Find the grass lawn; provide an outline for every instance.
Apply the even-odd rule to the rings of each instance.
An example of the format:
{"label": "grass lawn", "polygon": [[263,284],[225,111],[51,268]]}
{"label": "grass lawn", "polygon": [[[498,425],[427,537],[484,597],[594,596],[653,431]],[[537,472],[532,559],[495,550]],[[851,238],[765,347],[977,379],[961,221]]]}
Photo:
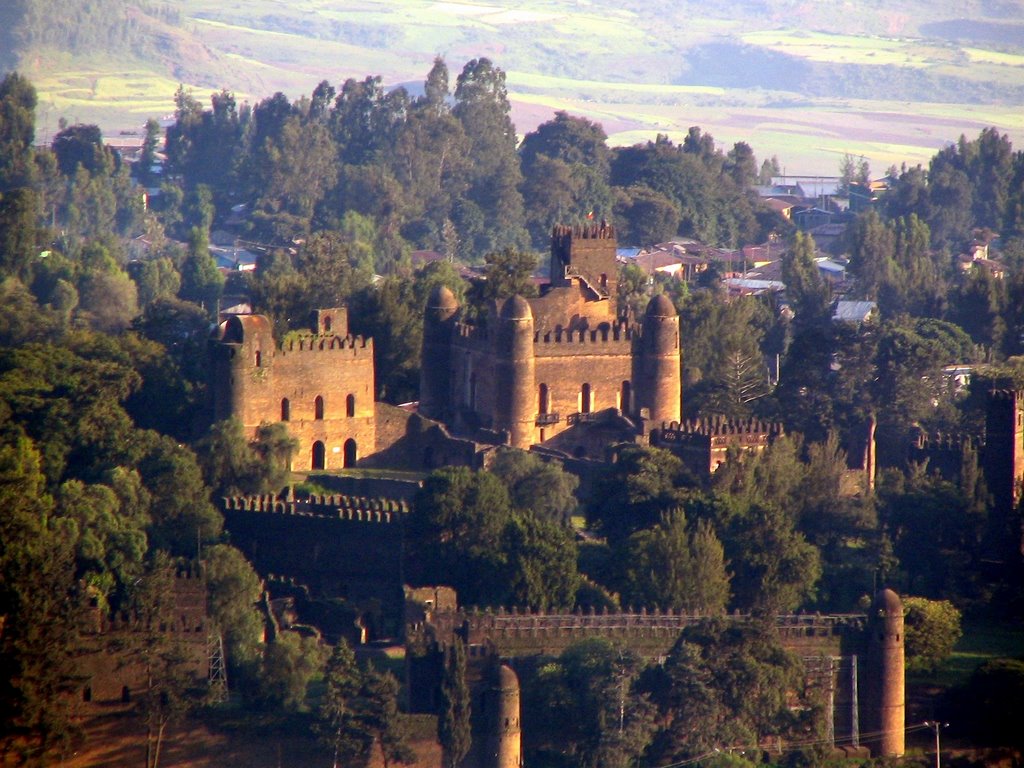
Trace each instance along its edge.
{"label": "grass lawn", "polygon": [[1024,625],[987,622],[964,623],[962,638],[957,645],[951,658],[944,663],[935,674],[924,675],[919,673],[907,675],[911,682],[926,683],[946,688],[960,685],[966,682],[974,671],[985,662],[997,658],[1024,657]]}

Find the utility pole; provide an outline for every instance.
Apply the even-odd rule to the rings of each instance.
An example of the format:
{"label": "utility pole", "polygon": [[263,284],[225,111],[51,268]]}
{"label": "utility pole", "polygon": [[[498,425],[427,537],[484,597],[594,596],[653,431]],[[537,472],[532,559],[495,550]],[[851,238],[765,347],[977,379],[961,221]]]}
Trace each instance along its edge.
{"label": "utility pole", "polygon": [[935,764],[936,768],[941,768],[941,758],[940,735],[941,729],[949,726],[949,723],[941,723],[937,721],[925,721],[924,725],[934,730],[935,736]]}

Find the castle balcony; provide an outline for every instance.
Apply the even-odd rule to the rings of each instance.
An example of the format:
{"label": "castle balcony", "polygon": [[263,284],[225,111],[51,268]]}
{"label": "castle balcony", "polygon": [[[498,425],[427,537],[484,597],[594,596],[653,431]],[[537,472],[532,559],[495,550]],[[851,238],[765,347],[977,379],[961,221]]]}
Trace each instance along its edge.
{"label": "castle balcony", "polygon": [[554,413],[545,413],[537,415],[535,423],[536,426],[545,426],[559,423],[561,420],[560,414]]}
{"label": "castle balcony", "polygon": [[584,413],[578,413],[570,414],[567,418],[567,424],[571,426],[584,423],[593,423],[599,421],[599,413],[595,412]]}

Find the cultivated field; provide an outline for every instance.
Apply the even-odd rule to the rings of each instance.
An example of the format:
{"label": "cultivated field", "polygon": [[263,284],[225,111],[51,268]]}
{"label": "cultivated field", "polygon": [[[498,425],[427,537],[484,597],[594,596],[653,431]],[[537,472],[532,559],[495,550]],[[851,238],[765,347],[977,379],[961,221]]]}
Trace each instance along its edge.
{"label": "cultivated field", "polygon": [[[58,119],[100,123],[108,133],[139,127],[146,117],[169,115],[179,82],[202,97],[225,86],[250,103],[280,90],[291,97],[307,94],[324,78],[338,86],[345,78],[379,74],[387,84],[418,88],[435,55],[445,56],[454,77],[469,58],[488,56],[507,72],[514,117],[521,135],[563,108],[601,122],[615,144],[632,143],[664,133],[678,140],[691,125],[699,125],[723,144],[746,140],[761,158],[775,154],[792,173],[833,173],[845,151],[866,156],[877,173],[891,164],[924,162],[947,142],[992,124],[1024,145],[1024,4],[1002,4],[999,18],[985,19],[985,3],[839,3],[825,7],[788,0],[770,4],[734,0],[710,9],[702,3],[592,0],[525,0],[496,3],[419,0],[298,0],[286,4],[272,0],[174,0],[183,20],[162,44],[166,54],[144,61],[109,50],[84,58],[37,50],[21,64],[40,90],[40,139],[55,132]],[[976,20],[957,24],[960,15]]]}

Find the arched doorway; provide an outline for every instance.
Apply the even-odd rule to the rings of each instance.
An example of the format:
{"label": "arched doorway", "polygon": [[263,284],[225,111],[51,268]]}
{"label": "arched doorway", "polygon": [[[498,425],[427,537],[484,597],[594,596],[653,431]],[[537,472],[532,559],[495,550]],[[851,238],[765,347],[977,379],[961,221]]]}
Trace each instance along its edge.
{"label": "arched doorway", "polygon": [[355,394],[349,394],[346,398],[346,417],[355,417]]}
{"label": "arched doorway", "polygon": [[591,385],[587,383],[582,384],[581,397],[581,405],[580,409],[581,413],[590,413],[592,410],[592,394]]}
{"label": "arched doorway", "polygon": [[313,443],[312,452],[312,463],[311,465],[313,470],[321,470],[325,469],[325,464],[326,452],[324,444],[322,441],[317,441]]}
{"label": "arched doorway", "polygon": [[620,410],[625,414],[631,413],[631,381],[623,381],[621,385],[620,398]]}
{"label": "arched doorway", "polygon": [[538,414],[545,414],[549,413],[550,405],[550,397],[548,385],[542,382],[539,386],[539,397]]}
{"label": "arched doorway", "polygon": [[284,398],[281,402],[281,421],[286,422],[290,420],[290,402],[288,398]]}
{"label": "arched doorway", "polygon": [[324,400],[322,396],[317,396],[314,402],[314,411],[316,420],[322,420],[324,417]]}
{"label": "arched doorway", "polygon": [[343,466],[347,468],[355,466],[358,457],[357,454],[357,444],[355,440],[350,438],[351,439],[346,440],[343,447]]}

